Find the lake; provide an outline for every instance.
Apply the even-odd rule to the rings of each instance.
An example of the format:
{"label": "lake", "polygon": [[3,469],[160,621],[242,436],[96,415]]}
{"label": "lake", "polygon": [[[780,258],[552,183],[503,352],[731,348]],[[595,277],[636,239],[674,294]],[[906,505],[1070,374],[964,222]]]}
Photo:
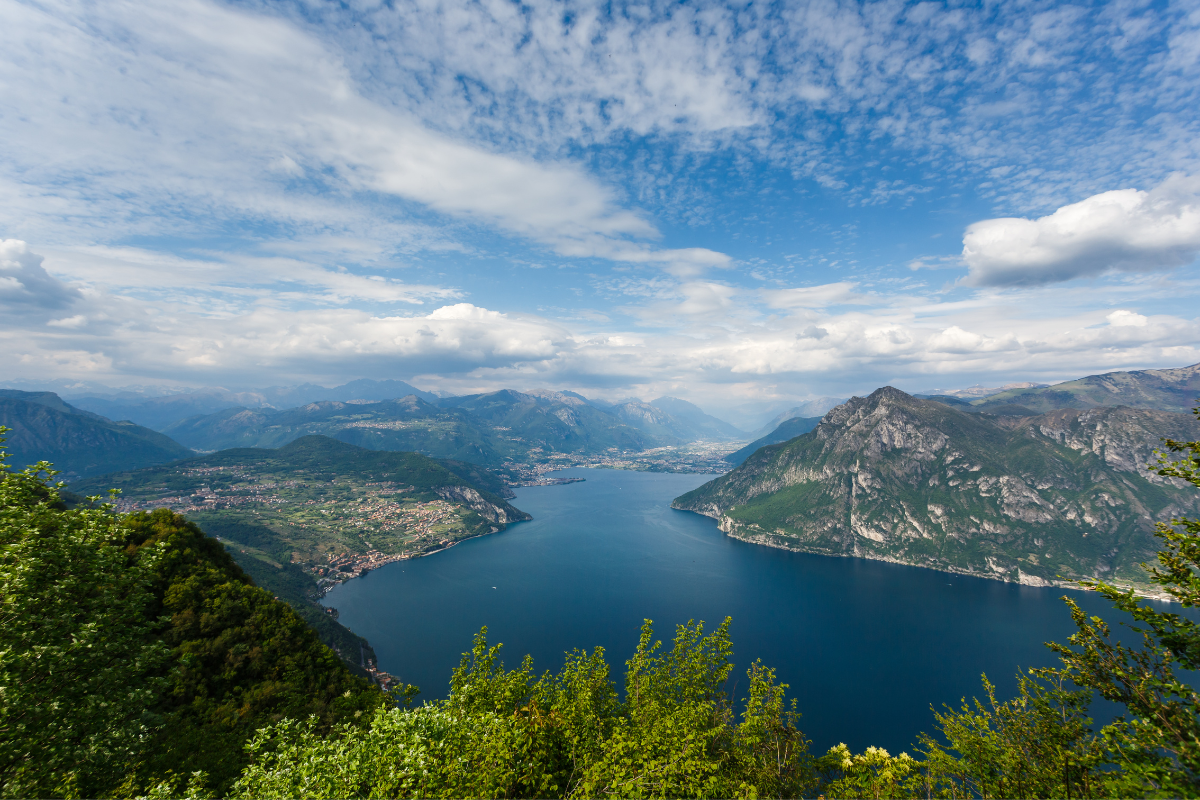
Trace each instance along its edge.
{"label": "lake", "polygon": [[[670,501],[713,477],[576,468],[554,475],[587,478],[583,483],[518,489],[513,504],[535,517],[498,534],[470,540],[432,556],[391,564],[334,588],[323,602],[340,610],[340,621],[373,644],[380,668],[422,689],[420,700],[446,696],[450,674],[475,633],[486,624],[490,643],[502,642],[506,666],[514,669],[526,653],[533,654],[536,673],[559,670],[565,650],[603,646],[618,684],[644,618],[653,619],[658,637],[669,643],[677,623],[704,619],[709,630],[731,615],[737,697],[745,696],[745,667],[756,658],[773,667],[799,703],[802,727],[818,754],[841,741],[857,751],[873,744],[895,751],[910,750],[918,731],[932,731],[931,705],[938,708],[981,693],[980,674],[986,672],[1005,698],[1014,692],[1016,668],[1057,664],[1042,642],[1063,641],[1075,629],[1060,598],[1066,590],[1034,588],[873,561],[799,554],[745,543],[723,536],[712,519],[670,509]],[[1114,619],[1105,600],[1090,593],[1069,592],[1087,611]]]}

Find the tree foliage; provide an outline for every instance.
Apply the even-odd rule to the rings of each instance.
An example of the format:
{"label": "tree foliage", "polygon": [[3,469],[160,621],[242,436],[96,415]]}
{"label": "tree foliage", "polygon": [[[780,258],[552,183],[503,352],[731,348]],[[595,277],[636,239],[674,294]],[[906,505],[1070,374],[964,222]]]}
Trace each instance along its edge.
{"label": "tree foliage", "polygon": [[170,510],[120,516],[97,502],[67,509],[49,464],[39,463],[20,472],[7,470],[0,446],[0,796],[91,796],[140,794],[157,786],[225,789],[235,779],[248,759],[243,745],[257,728],[285,717],[313,717],[319,731],[368,717],[390,698],[351,673],[289,606],[253,584],[219,543]]}
{"label": "tree foliage", "polygon": [[750,694],[739,722],[722,687],[731,670],[728,620],[707,636],[701,623],[678,626],[672,649],[664,652],[646,621],[635,655],[626,663],[624,698],[619,697],[602,650],[569,653],[562,671],[535,679],[528,656],[517,670],[506,671],[482,630],[453,674],[447,699],[412,709],[379,710],[368,729],[344,727],[331,736],[321,736],[313,722],[283,721],[260,732],[250,747],[257,757],[235,788],[240,796],[439,797],[485,796],[500,797],[709,797],[803,796],[815,787],[806,741],[795,726],[797,714],[783,706],[783,685],[775,685],[773,672],[756,663],[748,671]]}
{"label": "tree foliage", "polygon": [[[65,510],[53,483],[51,465],[42,462],[16,473],[0,469],[0,793],[11,796],[90,795],[119,779],[123,767],[161,724],[157,701],[166,684],[161,672],[169,658],[169,649],[154,636],[152,573],[157,564],[153,554],[131,567],[118,544],[123,535],[118,519],[101,510]],[[0,449],[0,468],[6,456]]]}

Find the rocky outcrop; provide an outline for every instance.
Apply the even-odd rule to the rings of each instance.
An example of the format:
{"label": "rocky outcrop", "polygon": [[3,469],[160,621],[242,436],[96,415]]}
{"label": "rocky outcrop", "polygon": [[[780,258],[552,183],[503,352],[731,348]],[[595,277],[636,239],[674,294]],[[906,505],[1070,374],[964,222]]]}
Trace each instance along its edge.
{"label": "rocky outcrop", "polygon": [[490,522],[505,525],[511,523],[533,519],[530,515],[517,509],[506,502],[494,502],[486,498],[477,490],[468,486],[458,485],[436,487],[435,491],[441,498],[449,502],[461,504],[469,508]]}
{"label": "rocky outcrop", "polygon": [[1189,415],[1126,408],[1068,409],[1022,418],[963,413],[939,402],[919,400],[888,386],[865,398],[854,398],[829,412],[812,432],[784,443],[760,449],[735,470],[679,498],[672,506],[713,517],[725,533],[750,541],[809,552],[874,558],[1035,585],[1048,585],[1090,576],[1137,582],[1145,578],[1139,565],[1155,552],[1154,523],[1200,507],[1200,494],[1146,471],[1162,438],[1200,439],[1200,425]]}

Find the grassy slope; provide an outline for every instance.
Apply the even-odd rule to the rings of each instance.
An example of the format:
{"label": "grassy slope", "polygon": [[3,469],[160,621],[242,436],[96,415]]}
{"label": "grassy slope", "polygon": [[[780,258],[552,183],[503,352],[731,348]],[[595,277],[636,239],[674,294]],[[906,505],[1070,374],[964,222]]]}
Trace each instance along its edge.
{"label": "grassy slope", "polygon": [[64,403],[52,404],[39,399],[32,401],[8,396],[0,398],[0,424],[12,429],[8,436],[8,447],[12,464],[23,466],[41,460],[51,461],[68,479],[100,474],[131,465],[139,467],[173,461],[191,455],[190,450],[162,434],[129,422],[114,422],[92,414],[78,411]]}

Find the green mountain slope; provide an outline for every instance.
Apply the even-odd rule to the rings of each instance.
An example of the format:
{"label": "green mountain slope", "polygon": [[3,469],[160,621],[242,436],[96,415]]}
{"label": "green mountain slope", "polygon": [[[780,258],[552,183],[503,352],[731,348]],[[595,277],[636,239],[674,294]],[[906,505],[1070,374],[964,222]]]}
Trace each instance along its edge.
{"label": "green mountain slope", "polygon": [[212,450],[236,447],[279,447],[302,436],[317,433],[371,449],[415,452],[488,466],[499,466],[511,461],[539,460],[552,453],[598,453],[610,450],[640,450],[659,444],[659,440],[627,425],[618,418],[575,398],[550,392],[530,394],[506,391],[448,399],[444,408],[412,396],[390,401],[349,403],[325,401],[283,411],[238,408],[176,422],[165,430],[172,436],[196,449]]}
{"label": "green mountain slope", "polygon": [[725,533],[750,541],[809,552],[879,559],[1038,585],[1090,575],[1141,584],[1140,564],[1154,553],[1153,522],[1196,510],[1195,496],[1144,470],[1161,438],[1200,439],[1200,425],[1189,415],[1118,407],[1089,410],[1066,409],[1031,417],[1003,417],[966,413],[886,387],[865,398],[855,398],[830,412],[812,432],[786,442],[761,448],[734,471],[674,500],[673,507],[715,517]]}
{"label": "green mountain slope", "polygon": [[98,415],[77,409],[62,401],[55,393],[0,390],[0,424],[12,429],[7,435],[12,464],[22,466],[42,460],[50,461],[63,473],[62,477],[70,481],[90,475],[169,462],[192,455],[192,451],[165,435],[130,422],[114,422]]}
{"label": "green mountain slope", "polygon": [[1042,388],[1010,390],[973,402],[975,409],[992,412],[998,407],[1008,405],[1020,406],[1037,413],[1063,408],[1088,408],[1123,405],[1138,408],[1187,413],[1200,402],[1200,364],[1182,368],[1105,373]]}
{"label": "green mountain slope", "polygon": [[[349,669],[288,606],[249,579],[221,544],[169,510],[121,516],[94,509],[66,507],[53,483],[0,468],[0,537],[6,555],[0,567],[0,594],[7,610],[0,618],[0,642],[3,646],[4,725],[0,733],[0,794],[31,797],[140,797],[166,778],[176,786],[158,793],[176,797],[192,772],[203,770],[215,795],[224,797],[250,756],[243,745],[256,729],[285,717],[311,720],[323,730],[360,719],[392,700]],[[355,642],[355,665],[363,649]]]}
{"label": "green mountain slope", "polygon": [[309,435],[278,449],[236,448],[155,467],[106,475],[80,482],[73,490],[84,495],[102,494],[111,487],[122,491],[117,507],[125,512],[168,508],[186,515],[207,533],[220,538],[255,581],[289,601],[322,638],[354,663],[358,663],[357,639],[329,619],[315,603],[323,588],[383,564],[440,550],[474,536],[497,532],[530,516],[508,504],[496,490],[504,491],[502,482],[475,465],[439,461],[416,453],[373,451],[322,436]]}
{"label": "green mountain slope", "polygon": [[820,423],[822,417],[796,417],[784,421],[773,431],[765,436],[726,456],[724,461],[737,465],[742,463],[754,453],[762,447],[787,441],[810,431]]}

